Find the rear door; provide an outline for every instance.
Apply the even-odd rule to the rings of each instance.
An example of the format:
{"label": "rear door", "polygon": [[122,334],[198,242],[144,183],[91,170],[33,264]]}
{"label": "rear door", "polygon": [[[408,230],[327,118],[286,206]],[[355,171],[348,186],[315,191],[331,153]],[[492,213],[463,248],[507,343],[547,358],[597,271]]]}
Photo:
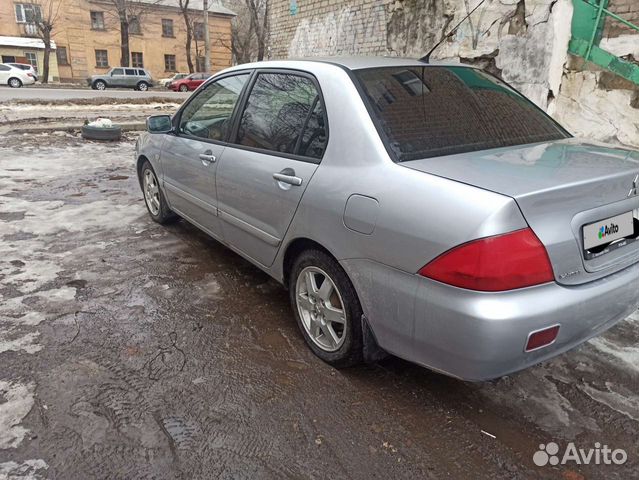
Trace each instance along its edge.
{"label": "rear door", "polygon": [[130,87],[134,87],[136,86],[139,79],[137,74],[137,70],[135,69],[131,69],[127,68],[126,70],[125,68],[124,85],[122,86]]}
{"label": "rear door", "polygon": [[221,235],[218,216],[215,176],[219,161],[223,154],[235,107],[250,76],[249,71],[224,77],[208,85],[190,99],[180,112],[176,120],[177,126],[175,134],[168,135],[163,147],[161,161],[165,191],[171,208],[213,236],[220,239]]}
{"label": "rear door", "polygon": [[319,86],[313,77],[304,73],[281,70],[261,70],[253,79],[251,89],[238,122],[233,140],[226,150],[217,172],[217,188],[220,213],[225,241],[233,247],[262,265],[268,266],[272,264],[302,196],[324,153],[328,139],[326,118]]}

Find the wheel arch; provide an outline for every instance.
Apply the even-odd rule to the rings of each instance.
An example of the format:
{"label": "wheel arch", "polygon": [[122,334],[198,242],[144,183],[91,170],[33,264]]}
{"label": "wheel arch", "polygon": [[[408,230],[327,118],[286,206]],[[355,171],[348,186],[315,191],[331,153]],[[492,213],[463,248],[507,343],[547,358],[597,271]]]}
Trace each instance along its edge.
{"label": "wheel arch", "polygon": [[310,238],[304,237],[297,237],[288,243],[285,248],[282,261],[282,280],[285,287],[288,288],[289,278],[295,260],[302,252],[313,249],[322,251],[332,257],[339,263],[337,257],[328,249],[318,242]]}
{"label": "wheel arch", "polygon": [[151,163],[150,160],[144,155],[142,154],[138,156],[136,163],[136,170],[140,186],[142,181],[141,174],[142,167],[146,161],[150,161],[148,162]]}

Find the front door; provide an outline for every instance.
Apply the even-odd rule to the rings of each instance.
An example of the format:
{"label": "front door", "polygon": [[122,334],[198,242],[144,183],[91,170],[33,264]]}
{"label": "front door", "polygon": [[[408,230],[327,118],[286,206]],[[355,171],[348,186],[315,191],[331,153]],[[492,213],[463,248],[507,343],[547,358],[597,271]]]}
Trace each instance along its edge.
{"label": "front door", "polygon": [[7,84],[10,76],[11,68],[8,66],[4,65],[0,65],[0,84]]}
{"label": "front door", "polygon": [[165,191],[171,208],[216,238],[221,237],[218,216],[215,178],[217,166],[224,152],[224,142],[228,133],[233,112],[241,92],[249,77],[249,73],[244,73],[225,77],[210,84],[191,99],[181,112],[175,134],[168,135],[163,147],[161,161]]}
{"label": "front door", "polygon": [[109,82],[109,86],[114,87],[122,87],[126,86],[126,82],[123,68],[116,68],[111,71],[111,78]]}
{"label": "front door", "polygon": [[219,207],[225,241],[231,246],[264,266],[271,266],[303,194],[324,152],[327,140],[324,110],[315,80],[303,74],[283,71],[271,72],[265,70],[258,74],[241,116],[236,137],[226,149],[217,173],[217,186]]}

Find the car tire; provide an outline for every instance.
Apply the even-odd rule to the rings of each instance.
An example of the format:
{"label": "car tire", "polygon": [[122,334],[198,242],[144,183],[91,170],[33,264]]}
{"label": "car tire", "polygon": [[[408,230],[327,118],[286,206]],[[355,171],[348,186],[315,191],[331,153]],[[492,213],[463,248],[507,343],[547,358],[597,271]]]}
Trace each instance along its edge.
{"label": "car tire", "polygon": [[[162,225],[175,221],[178,217],[169,207],[161,188],[156,174],[150,162],[147,159],[142,166],[139,173],[139,179],[148,213],[154,221]],[[149,189],[149,178],[153,179],[155,186]]]}
{"label": "car tire", "polygon": [[93,83],[93,88],[97,90],[102,90],[100,91],[106,90],[106,88],[107,86],[105,82],[101,80],[98,80]]}
{"label": "car tire", "polygon": [[179,91],[182,92],[188,92],[189,90],[188,86],[186,85],[182,85],[179,87]]}
{"label": "car tire", "polygon": [[[316,356],[336,368],[346,368],[363,362],[362,322],[362,308],[354,288],[346,273],[335,259],[324,251],[312,249],[301,253],[294,262],[289,279],[289,291],[292,308],[299,328],[307,344]],[[309,295],[309,274],[314,277],[312,281],[318,292]],[[325,292],[331,292],[322,299],[322,288],[327,280],[331,282]],[[339,317],[342,319],[338,322],[331,320]]]}
{"label": "car tire", "polygon": [[81,130],[82,138],[89,140],[108,141],[117,141],[121,139],[122,131],[121,127],[115,126],[107,128],[101,127],[93,127],[88,125],[84,125]]}
{"label": "car tire", "polygon": [[10,77],[8,81],[8,85],[13,88],[21,88],[23,85],[22,81],[18,78],[14,77]]}
{"label": "car tire", "polygon": [[136,89],[140,91],[147,91],[149,88],[149,84],[145,82],[139,82],[137,85]]}

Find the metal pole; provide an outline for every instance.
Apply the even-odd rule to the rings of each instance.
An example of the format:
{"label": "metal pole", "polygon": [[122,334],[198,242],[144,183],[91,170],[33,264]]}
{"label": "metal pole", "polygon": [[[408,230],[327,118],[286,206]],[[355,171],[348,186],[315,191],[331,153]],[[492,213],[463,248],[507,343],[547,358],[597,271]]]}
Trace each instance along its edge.
{"label": "metal pole", "polygon": [[596,41],[597,34],[600,27],[600,23],[603,15],[604,15],[605,3],[606,0],[599,0],[597,7],[598,10],[596,20],[589,44],[588,49],[586,53],[585,60],[589,61],[595,41]]}
{"label": "metal pole", "polygon": [[204,68],[205,72],[211,72],[211,49],[210,34],[208,16],[208,0],[203,0],[203,13],[204,21],[205,43],[205,55]]}

